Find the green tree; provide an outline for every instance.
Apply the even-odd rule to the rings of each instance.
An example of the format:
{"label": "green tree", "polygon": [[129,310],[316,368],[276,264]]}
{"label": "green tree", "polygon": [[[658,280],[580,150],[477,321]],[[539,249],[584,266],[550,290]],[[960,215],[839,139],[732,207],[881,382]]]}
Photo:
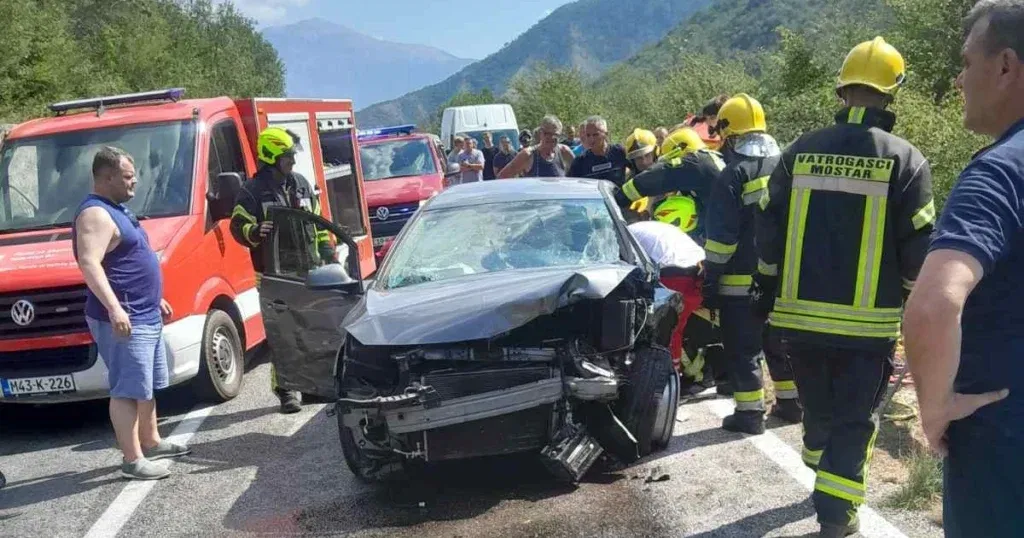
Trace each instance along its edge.
{"label": "green tree", "polygon": [[953,90],[953,82],[961,68],[962,20],[976,0],[886,0],[895,18],[895,30],[892,41],[899,48],[906,58],[910,75],[909,84],[931,95],[936,104],[942,103]]}

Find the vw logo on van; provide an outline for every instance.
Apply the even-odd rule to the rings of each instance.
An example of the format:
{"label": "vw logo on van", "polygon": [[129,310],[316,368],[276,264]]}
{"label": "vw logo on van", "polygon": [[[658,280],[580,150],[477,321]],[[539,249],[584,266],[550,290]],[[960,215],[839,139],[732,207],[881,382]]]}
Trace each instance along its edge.
{"label": "vw logo on van", "polygon": [[27,326],[33,322],[35,318],[35,309],[33,304],[27,300],[21,299],[14,303],[11,308],[11,317],[15,324],[22,326]]}
{"label": "vw logo on van", "polygon": [[389,209],[385,206],[380,206],[376,211],[376,215],[379,221],[383,221],[389,219]]}

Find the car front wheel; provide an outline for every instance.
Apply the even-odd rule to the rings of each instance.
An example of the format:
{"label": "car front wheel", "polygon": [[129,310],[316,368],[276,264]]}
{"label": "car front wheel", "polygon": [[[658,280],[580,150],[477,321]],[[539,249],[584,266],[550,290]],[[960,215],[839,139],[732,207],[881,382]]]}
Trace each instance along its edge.
{"label": "car front wheel", "polygon": [[637,440],[640,458],[648,455],[654,451],[665,448],[671,440],[676,417],[679,398],[679,380],[672,364],[671,355],[667,349],[652,346],[638,350],[636,358],[632,364],[628,382],[616,406],[616,414]]}

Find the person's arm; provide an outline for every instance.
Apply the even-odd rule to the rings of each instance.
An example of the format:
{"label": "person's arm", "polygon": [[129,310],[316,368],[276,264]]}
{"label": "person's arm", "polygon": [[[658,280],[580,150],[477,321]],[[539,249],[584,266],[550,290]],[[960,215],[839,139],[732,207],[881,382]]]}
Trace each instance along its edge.
{"label": "person's arm", "polygon": [[907,363],[914,378],[924,431],[931,447],[940,454],[946,454],[945,433],[949,422],[970,416],[977,409],[1006,397],[1006,390],[970,395],[954,393],[954,380],[959,367],[961,338],[960,320],[967,298],[981,280],[1010,249],[1013,241],[1024,227],[1018,184],[1006,172],[991,164],[982,162],[970,165],[961,176],[946,204],[931,246],[906,305],[903,326]]}
{"label": "person's arm", "polygon": [[927,161],[922,159],[914,168],[899,198],[899,205],[896,209],[897,220],[896,225],[899,263],[903,284],[904,299],[909,296],[928,251],[930,239],[934,226],[936,211],[932,195],[932,181],[930,167]]}
{"label": "person's arm", "polygon": [[716,294],[718,281],[738,247],[741,203],[739,194],[736,190],[735,170],[724,171],[724,176],[719,178],[712,187],[707,203],[706,240],[704,247],[706,253],[704,290],[706,298]]}
{"label": "person's arm", "polygon": [[244,188],[238,193],[229,224],[229,229],[233,238],[240,244],[249,248],[256,247],[272,228],[272,222],[266,221],[261,223],[257,220],[262,214],[261,208],[248,190]]}
{"label": "person's arm", "polygon": [[761,315],[766,315],[773,304],[776,292],[785,249],[785,240],[787,236],[790,194],[792,186],[792,177],[791,168],[793,160],[793,153],[786,151],[769,179],[765,204],[759,211],[755,211],[755,223],[756,245],[758,256],[758,266],[755,278],[761,298],[759,302]]}
{"label": "person's arm", "polygon": [[127,314],[118,300],[107,278],[102,262],[108,250],[115,240],[117,227],[110,215],[102,207],[89,207],[81,212],[75,222],[76,238],[77,262],[87,286],[108,311],[111,324],[118,336],[127,337],[131,332],[131,325]]}
{"label": "person's arm", "polygon": [[531,152],[528,148],[524,148],[500,171],[497,177],[501,179],[513,178],[524,172],[528,167],[531,156]]}
{"label": "person's arm", "polygon": [[478,150],[471,158],[471,159],[468,163],[470,170],[475,171],[483,171],[485,165],[486,159],[483,153]]}
{"label": "person's arm", "polygon": [[559,144],[560,155],[563,163],[563,167],[565,170],[569,170],[575,158],[575,156],[571,149],[567,145]]}

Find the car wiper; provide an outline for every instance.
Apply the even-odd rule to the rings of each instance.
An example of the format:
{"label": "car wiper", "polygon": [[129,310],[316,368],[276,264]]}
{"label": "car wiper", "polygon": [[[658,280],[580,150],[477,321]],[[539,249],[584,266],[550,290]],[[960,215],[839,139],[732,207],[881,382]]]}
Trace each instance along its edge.
{"label": "car wiper", "polygon": [[50,229],[69,227],[72,223],[49,223],[51,224],[46,224],[6,229],[0,229],[0,234],[7,234]]}

